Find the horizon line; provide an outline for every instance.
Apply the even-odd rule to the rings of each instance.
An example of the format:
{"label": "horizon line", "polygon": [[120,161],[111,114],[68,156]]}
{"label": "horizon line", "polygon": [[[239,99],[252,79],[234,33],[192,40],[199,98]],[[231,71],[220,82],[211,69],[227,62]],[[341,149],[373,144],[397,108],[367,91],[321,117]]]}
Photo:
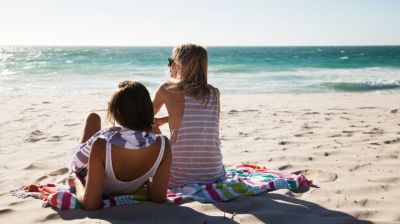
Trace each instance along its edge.
{"label": "horizon line", "polygon": [[[343,45],[339,44],[335,45],[324,45],[326,44],[321,45],[317,44],[318,45],[204,45],[200,44],[201,46],[210,47],[400,47],[400,44],[374,44],[346,45],[348,44]],[[171,47],[180,46],[178,45],[63,45],[43,44],[45,45],[33,44],[29,45],[25,44],[12,44],[6,45],[0,44],[0,47]]]}

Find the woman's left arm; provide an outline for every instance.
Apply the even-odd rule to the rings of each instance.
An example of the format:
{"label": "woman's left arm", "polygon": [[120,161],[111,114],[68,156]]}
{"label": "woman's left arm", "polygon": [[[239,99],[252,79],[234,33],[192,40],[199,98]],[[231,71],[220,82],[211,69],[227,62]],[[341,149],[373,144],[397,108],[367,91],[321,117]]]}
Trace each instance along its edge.
{"label": "woman's left arm", "polygon": [[74,181],[76,192],[77,197],[84,209],[89,210],[94,210],[100,208],[102,199],[105,170],[104,160],[105,156],[106,141],[100,139],[96,139],[92,144],[89,157],[88,168],[88,174],[85,186],[80,179],[76,178]]}
{"label": "woman's left arm", "polygon": [[217,102],[217,122],[219,126],[219,124],[221,111],[220,110],[220,104],[221,106],[220,99],[220,93],[218,88],[215,88],[215,92],[217,97],[218,104]]}

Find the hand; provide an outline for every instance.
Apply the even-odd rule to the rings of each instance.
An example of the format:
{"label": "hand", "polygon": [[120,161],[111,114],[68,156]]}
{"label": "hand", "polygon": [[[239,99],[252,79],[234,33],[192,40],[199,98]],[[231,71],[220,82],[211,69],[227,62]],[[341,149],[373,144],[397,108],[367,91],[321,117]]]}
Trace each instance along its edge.
{"label": "hand", "polygon": [[75,187],[75,181],[77,178],[76,173],[71,173],[69,177],[67,178],[67,182],[70,187]]}
{"label": "hand", "polygon": [[166,117],[156,118],[154,118],[154,124],[158,126],[160,126],[164,125],[164,124],[169,122],[169,118],[167,115]]}

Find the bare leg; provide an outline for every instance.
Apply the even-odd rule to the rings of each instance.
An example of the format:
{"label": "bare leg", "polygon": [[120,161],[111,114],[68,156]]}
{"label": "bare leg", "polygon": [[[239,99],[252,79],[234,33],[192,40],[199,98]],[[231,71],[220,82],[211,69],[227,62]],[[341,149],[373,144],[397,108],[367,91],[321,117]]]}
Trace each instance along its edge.
{"label": "bare leg", "polygon": [[101,130],[101,119],[99,115],[95,113],[91,113],[87,116],[85,126],[83,131],[83,135],[81,139],[81,143],[83,143],[85,142],[97,132]]}

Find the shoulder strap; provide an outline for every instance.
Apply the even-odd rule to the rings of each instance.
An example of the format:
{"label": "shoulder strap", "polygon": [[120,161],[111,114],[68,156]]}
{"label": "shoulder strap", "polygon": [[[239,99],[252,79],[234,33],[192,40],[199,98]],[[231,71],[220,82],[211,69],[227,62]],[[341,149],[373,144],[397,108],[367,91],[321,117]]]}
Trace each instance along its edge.
{"label": "shoulder strap", "polygon": [[154,165],[157,165],[157,168],[162,159],[164,154],[165,148],[165,136],[161,135],[159,135],[161,140],[161,145],[159,155]]}
{"label": "shoulder strap", "polygon": [[107,140],[106,147],[106,156],[105,167],[105,171],[109,177],[114,177],[115,179],[115,175],[113,171],[112,160],[111,143],[108,141]]}

